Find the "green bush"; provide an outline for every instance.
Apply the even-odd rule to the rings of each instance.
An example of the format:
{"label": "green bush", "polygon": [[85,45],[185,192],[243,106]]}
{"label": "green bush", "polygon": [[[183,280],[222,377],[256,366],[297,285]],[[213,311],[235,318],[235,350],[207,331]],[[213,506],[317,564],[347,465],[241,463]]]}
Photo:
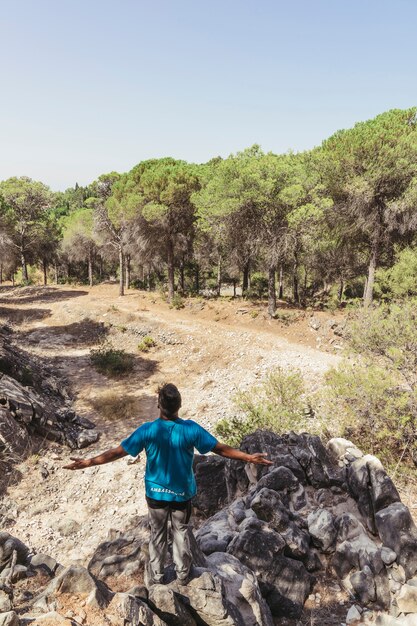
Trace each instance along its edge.
{"label": "green bush", "polygon": [[185,304],[183,299],[180,294],[175,293],[173,297],[171,302],[170,303],[170,308],[173,308],[178,310],[184,308]]}
{"label": "green bush", "polygon": [[414,393],[400,384],[399,377],[395,372],[369,361],[358,364],[343,361],[339,366],[328,371],[325,376],[326,387],[322,393],[321,413],[325,423],[329,425],[333,435],[340,435],[350,439],[366,452],[378,455],[387,464],[395,463],[408,443],[412,452],[416,424],[414,406],[417,399]]}
{"label": "green bush", "polygon": [[113,376],[118,376],[126,374],[132,370],[134,365],[134,360],[133,356],[120,349],[116,349],[109,343],[104,343],[98,348],[90,351],[90,360],[94,367],[101,373]]}
{"label": "green bush", "polygon": [[151,336],[147,335],[143,339],[138,345],[138,350],[141,352],[148,352],[151,348],[156,346],[156,342]]}
{"label": "green bush", "polygon": [[380,269],[376,271],[375,295],[383,299],[388,299],[413,297],[417,296],[417,283],[416,279],[417,273],[417,248],[413,247],[408,247],[397,253],[394,265],[388,269]]}
{"label": "green bush", "polygon": [[[302,377],[299,371],[286,372],[283,368],[279,368],[267,376],[265,380],[258,386],[247,392],[240,392],[235,399],[236,406],[243,412],[244,417],[235,417],[219,421],[215,428],[215,433],[232,446],[238,446],[244,436],[260,428],[271,430],[279,433],[291,430],[299,430],[305,428],[305,410],[306,406],[305,393]],[[307,429],[311,430],[311,423]]]}

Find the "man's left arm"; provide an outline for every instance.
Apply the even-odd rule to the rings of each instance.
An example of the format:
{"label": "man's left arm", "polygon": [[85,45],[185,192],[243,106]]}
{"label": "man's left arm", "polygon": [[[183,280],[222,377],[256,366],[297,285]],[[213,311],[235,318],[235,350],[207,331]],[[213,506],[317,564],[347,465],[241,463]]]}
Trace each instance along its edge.
{"label": "man's left arm", "polygon": [[218,442],[211,451],[221,456],[232,459],[239,460],[249,463],[259,464],[266,465],[272,465],[273,462],[265,458],[268,455],[265,453],[260,453],[248,454],[242,451],[227,445],[223,443]]}

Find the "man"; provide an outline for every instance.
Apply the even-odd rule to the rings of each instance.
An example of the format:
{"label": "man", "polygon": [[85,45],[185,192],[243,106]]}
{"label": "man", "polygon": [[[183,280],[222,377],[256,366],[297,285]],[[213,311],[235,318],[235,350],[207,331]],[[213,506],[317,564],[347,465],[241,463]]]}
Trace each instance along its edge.
{"label": "man", "polygon": [[188,524],[191,513],[191,500],[195,495],[197,490],[192,466],[195,447],[201,455],[211,451],[221,456],[250,463],[272,465],[264,453],[248,454],[219,442],[206,430],[194,421],[181,419],[178,415],[181,404],[181,394],[174,384],[165,384],[158,391],[159,418],[151,422],[144,423],[118,446],[90,459],[71,459],[75,462],[64,468],[74,470],[107,463],[128,455],[135,457],[145,448],[147,459],[145,477],[145,486],[151,532],[149,548],[149,561],[148,584],[163,583],[165,558],[168,544],[167,537],[168,519],[171,523],[173,540],[173,558],[179,584],[187,584],[192,564],[188,536]]}

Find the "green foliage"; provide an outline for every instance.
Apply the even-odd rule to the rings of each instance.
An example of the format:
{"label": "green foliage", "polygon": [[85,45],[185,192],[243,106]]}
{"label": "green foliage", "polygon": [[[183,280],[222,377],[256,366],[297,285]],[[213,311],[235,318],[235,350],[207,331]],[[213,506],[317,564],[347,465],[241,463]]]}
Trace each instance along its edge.
{"label": "green foliage", "polygon": [[175,293],[171,300],[170,304],[170,308],[173,308],[177,310],[183,309],[185,305],[184,300],[180,294],[176,293]]}
{"label": "green foliage", "polygon": [[391,268],[378,270],[376,277],[376,292],[385,299],[417,297],[417,249],[414,247],[408,247],[397,253],[394,264]]}
{"label": "green foliage", "polygon": [[288,312],[288,311],[277,310],[273,315],[273,319],[275,319],[281,322],[285,325],[289,325],[294,322],[297,321],[298,317],[297,313]]}
{"label": "green foliage", "polygon": [[305,391],[300,371],[292,371],[286,372],[283,368],[279,368],[267,376],[265,380],[258,386],[249,391],[240,393],[234,398],[238,408],[244,413],[244,417],[236,417],[220,420],[215,427],[216,434],[232,446],[238,446],[244,436],[258,429],[268,429],[279,433],[291,430],[297,431],[306,427],[304,413],[306,405],[305,396]]}
{"label": "green foliage", "polygon": [[417,398],[413,392],[401,385],[398,374],[371,361],[360,364],[354,364],[344,361],[338,367],[330,370],[325,376],[326,388],[323,394],[324,402],[321,409],[325,422],[332,433],[344,436],[356,443],[364,451],[378,455],[387,463],[393,463],[398,459],[405,445],[413,441],[416,426],[415,405]]}
{"label": "green foliage", "polygon": [[133,356],[120,349],[115,349],[110,343],[105,342],[98,348],[90,351],[90,359],[93,366],[101,373],[111,376],[119,376],[124,375],[132,371],[134,364],[134,360]]}
{"label": "green foliage", "polygon": [[156,346],[156,342],[151,336],[147,335],[143,337],[143,339],[138,345],[138,351],[143,352],[148,352],[151,348]]}
{"label": "green foliage", "polygon": [[[251,277],[251,282],[249,298],[251,295],[255,297],[260,298],[264,297],[267,293],[268,287],[268,279],[263,273],[259,272],[254,272]],[[245,295],[248,297],[248,294]]]}

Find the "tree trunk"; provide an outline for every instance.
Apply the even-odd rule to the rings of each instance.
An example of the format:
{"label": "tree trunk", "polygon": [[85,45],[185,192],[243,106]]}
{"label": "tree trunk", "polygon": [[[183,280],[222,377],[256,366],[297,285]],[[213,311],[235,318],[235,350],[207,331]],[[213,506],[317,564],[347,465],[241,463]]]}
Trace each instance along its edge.
{"label": "tree trunk", "polygon": [[43,267],[43,283],[45,287],[47,284],[47,264],[46,259],[43,259],[42,263]]}
{"label": "tree trunk", "polygon": [[15,270],[13,270],[12,273],[11,278],[13,288],[15,285]]}
{"label": "tree trunk", "polygon": [[275,266],[270,266],[268,272],[268,313],[270,317],[274,317],[276,310],[276,289],[275,280],[276,270]]}
{"label": "tree trunk", "polygon": [[298,277],[298,260],[296,256],[295,259],[293,269],[293,296],[294,302],[298,303],[299,301]]}
{"label": "tree trunk", "polygon": [[21,256],[22,276],[22,281],[27,283],[28,281],[28,276],[26,259],[24,251],[21,251]]}
{"label": "tree trunk", "polygon": [[93,265],[92,254],[90,250],[88,257],[88,272],[89,286],[92,287],[93,285]]}
{"label": "tree trunk", "polygon": [[131,273],[131,259],[130,255],[126,255],[125,266],[125,283],[126,289],[130,289]]}
{"label": "tree trunk", "polygon": [[174,274],[175,270],[174,263],[174,255],[173,244],[171,240],[168,242],[167,253],[168,277],[168,298],[169,302],[172,302],[174,295],[175,284],[174,283]]}
{"label": "tree trunk", "polygon": [[54,281],[57,286],[58,282],[58,267],[56,262],[54,265],[54,272],[55,276],[54,277]]}
{"label": "tree trunk", "polygon": [[179,287],[181,294],[184,294],[185,290],[185,266],[184,259],[182,256],[180,263],[180,268]]}
{"label": "tree trunk", "polygon": [[198,264],[196,264],[195,273],[195,290],[197,295],[199,294],[200,286],[200,269]]}
{"label": "tree trunk", "polygon": [[236,298],[236,288],[237,284],[236,286],[237,281],[234,278],[233,280],[233,297]]}
{"label": "tree trunk", "polygon": [[147,289],[150,293],[151,289],[151,273],[149,265],[147,268]]}
{"label": "tree trunk", "polygon": [[3,282],[3,264],[0,264],[0,284],[4,283]]}
{"label": "tree trunk", "polygon": [[119,296],[124,296],[124,275],[125,263],[124,254],[122,246],[120,246],[119,249]]}
{"label": "tree trunk", "polygon": [[103,276],[103,260],[101,256],[100,255],[99,264],[99,279],[101,283]]}
{"label": "tree trunk", "polygon": [[279,294],[278,296],[281,301],[283,298],[283,266],[281,263],[279,271]]}
{"label": "tree trunk", "polygon": [[371,256],[369,261],[368,270],[368,274],[365,286],[364,295],[364,307],[368,307],[372,304],[373,296],[373,289],[374,285],[375,273],[378,257],[378,244],[374,243],[372,247]]}
{"label": "tree trunk", "polygon": [[217,272],[217,295],[220,296],[221,294],[222,274],[222,260],[221,256],[218,257]]}
{"label": "tree trunk", "polygon": [[249,278],[250,266],[250,262],[248,261],[245,265],[243,269],[242,293],[242,295],[245,295],[249,288]]}
{"label": "tree trunk", "polygon": [[341,302],[343,298],[344,290],[344,280],[342,277],[340,280],[338,294],[338,298],[339,302]]}

